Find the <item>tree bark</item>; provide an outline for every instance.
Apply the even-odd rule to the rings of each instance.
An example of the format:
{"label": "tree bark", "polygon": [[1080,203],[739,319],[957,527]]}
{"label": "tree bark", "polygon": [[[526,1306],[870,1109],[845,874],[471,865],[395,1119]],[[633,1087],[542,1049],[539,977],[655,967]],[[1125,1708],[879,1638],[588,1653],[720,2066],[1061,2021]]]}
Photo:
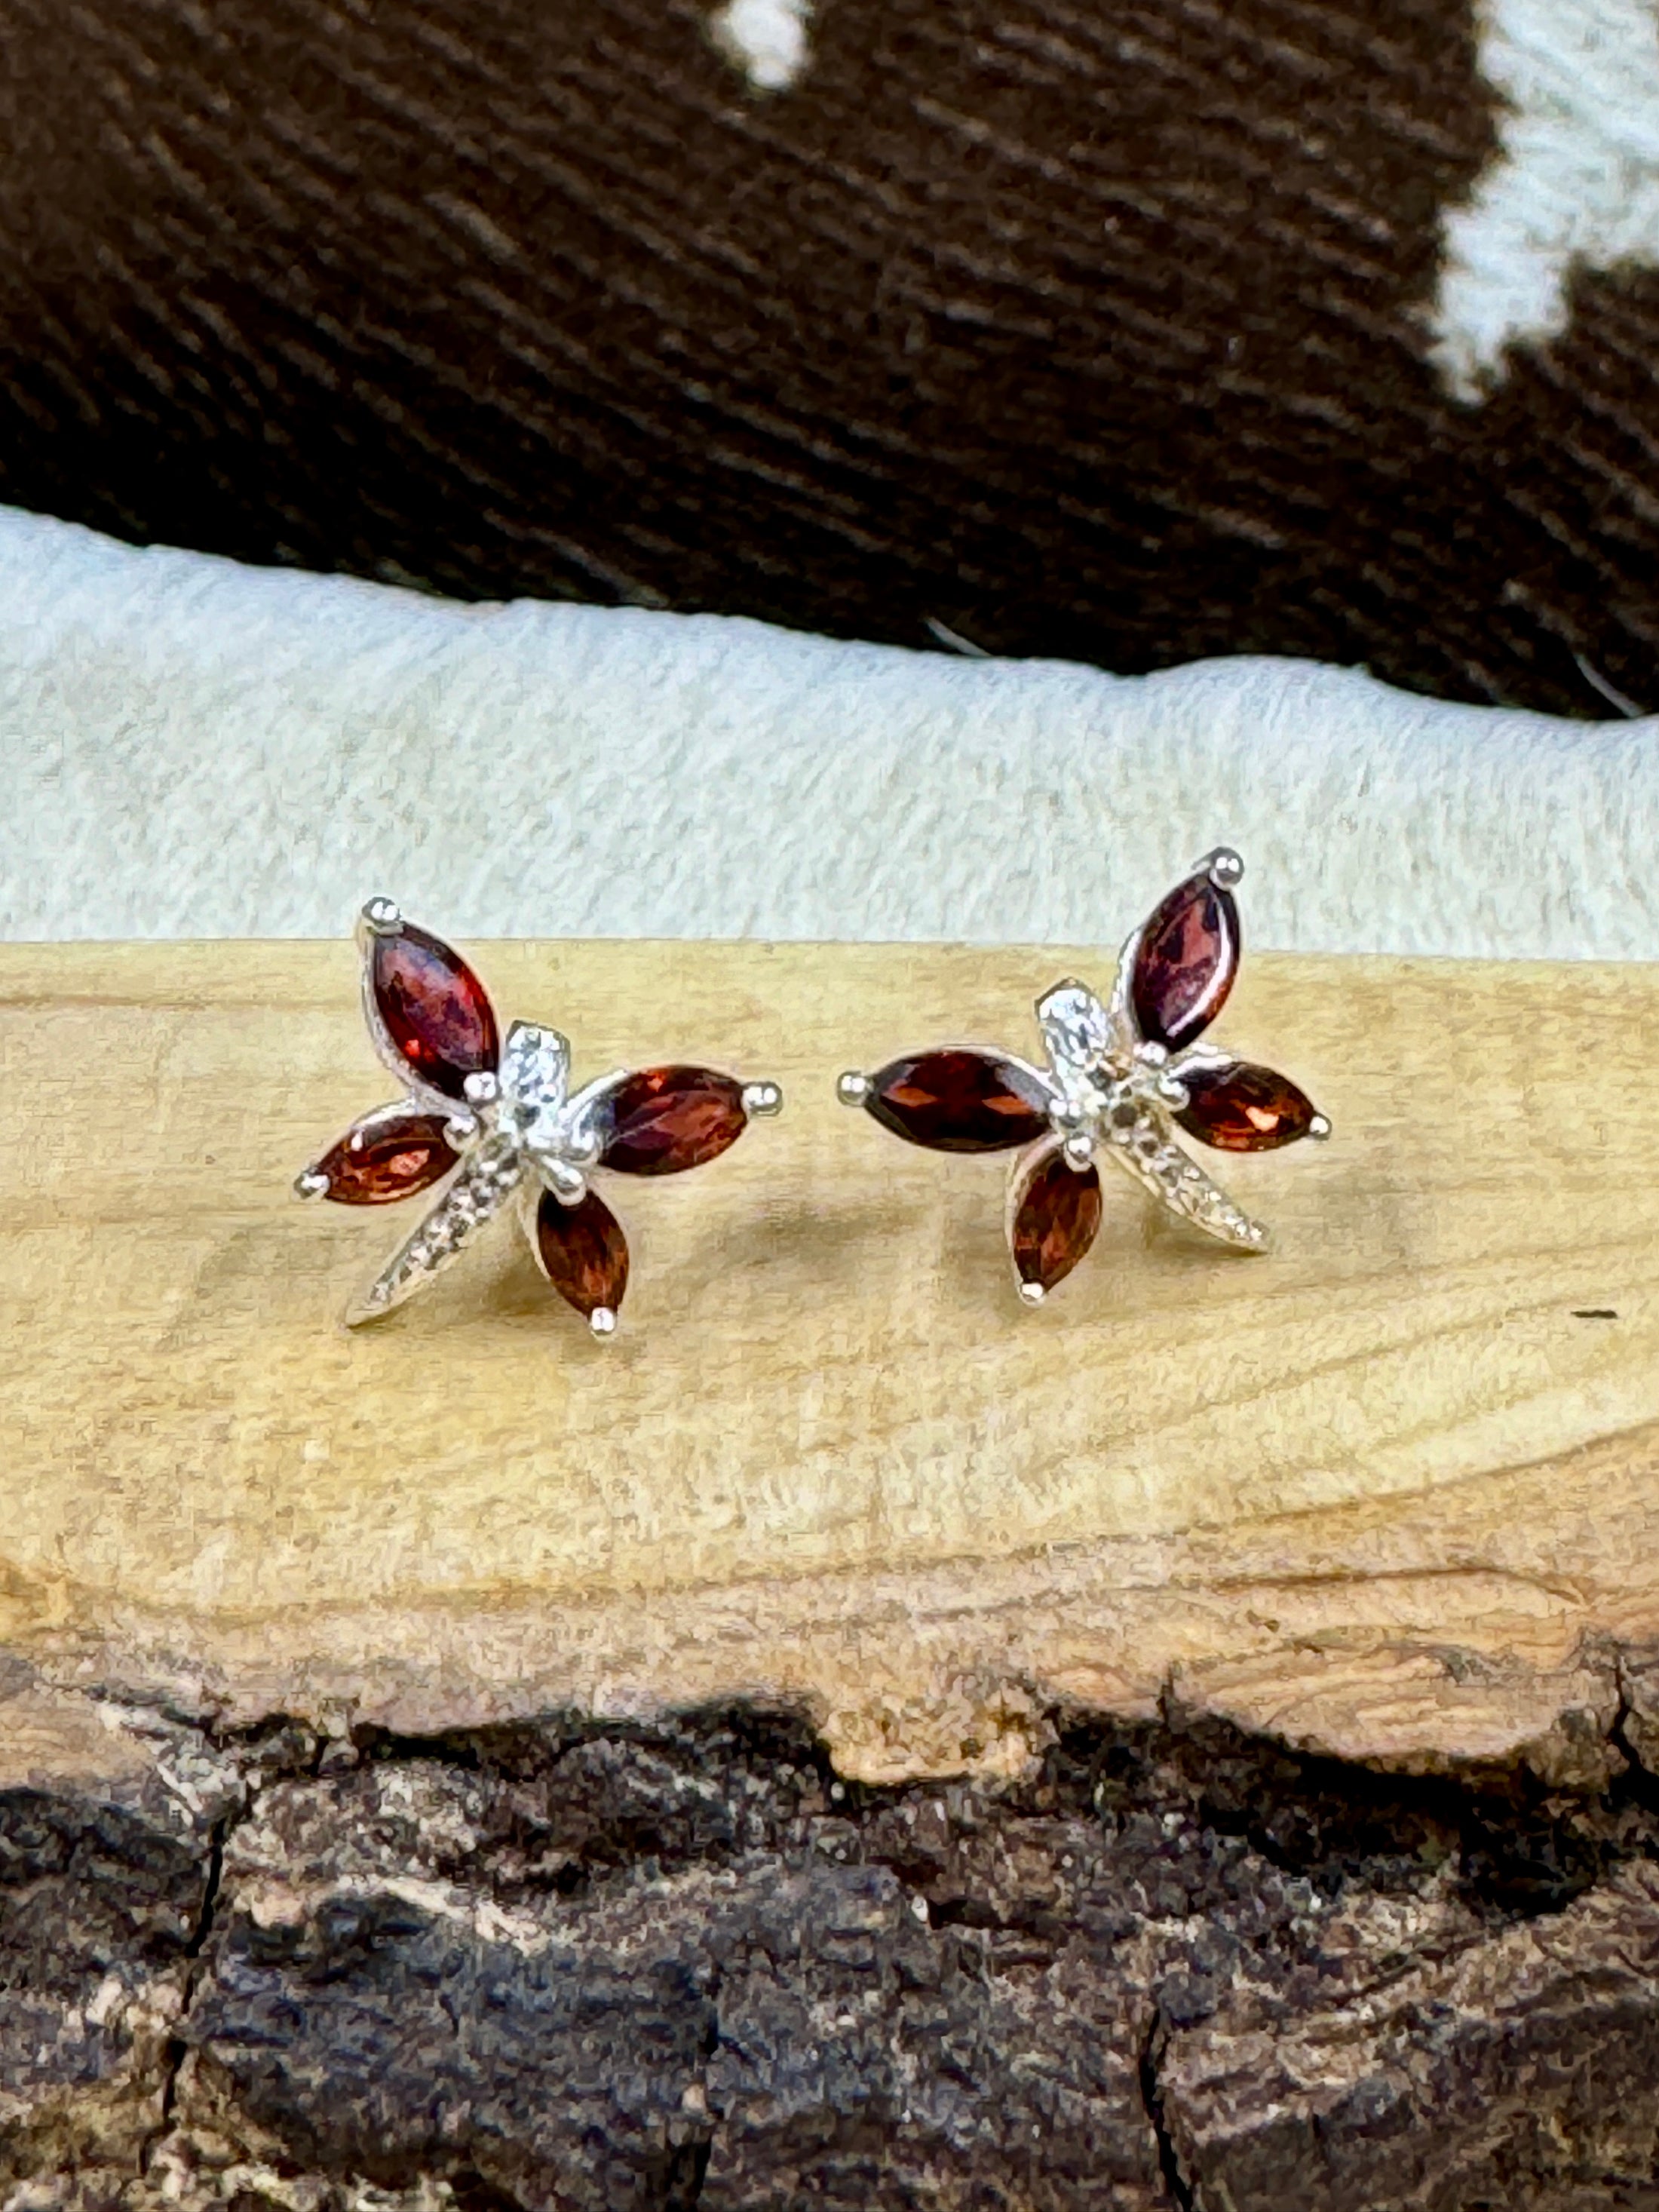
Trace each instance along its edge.
{"label": "tree bark", "polygon": [[0,2164],[18,2203],[347,2207],[376,2189],[406,2204],[552,2208],[966,2205],[1310,2212],[1375,2208],[1652,2206],[1659,2191],[1659,1778],[1631,1762],[1628,1717],[1605,1747],[1617,1778],[1596,1794],[1550,1792],[1522,1771],[1468,1778],[1388,1778],[1175,1714],[1136,1726],[1057,1714],[1052,1748],[1024,1781],[848,1784],[799,1717],[750,1708],[605,1727],[568,1717],[414,1742],[364,1729],[348,1741],[276,1723],[238,1739],[23,1685],[5,1707],[8,1742],[30,1736],[34,1772],[0,1793],[4,1879]]}

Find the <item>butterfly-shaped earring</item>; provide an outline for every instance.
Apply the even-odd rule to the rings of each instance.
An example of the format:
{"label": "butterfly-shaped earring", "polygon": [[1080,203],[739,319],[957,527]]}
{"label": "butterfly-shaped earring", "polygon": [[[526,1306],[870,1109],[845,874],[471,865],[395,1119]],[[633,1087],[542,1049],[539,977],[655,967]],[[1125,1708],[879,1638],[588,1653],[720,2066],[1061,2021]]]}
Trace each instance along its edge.
{"label": "butterfly-shaped earring", "polygon": [[1036,1005],[1047,1068],[994,1048],[965,1045],[905,1054],[872,1074],[849,1071],[838,1082],[842,1103],[865,1108],[884,1128],[917,1146],[957,1153],[1022,1148],[1010,1182],[1006,1229],[1018,1288],[1027,1304],[1037,1304],[1084,1257],[1097,1234],[1103,1210],[1097,1159],[1111,1159],[1168,1210],[1222,1243],[1246,1252],[1267,1249],[1267,1231],[1245,1215],[1175,1139],[1176,1128],[1219,1151],[1255,1152],[1330,1134],[1331,1124],[1289,1079],[1197,1041],[1224,1006],[1237,975],[1242,942],[1234,891],[1244,871],[1237,854],[1218,848],[1176,886],[1123,947],[1109,1004],[1073,979],[1057,984]]}
{"label": "butterfly-shaped earring", "polygon": [[557,1030],[515,1022],[501,1039],[494,1007],[473,970],[450,946],[406,921],[389,899],[366,904],[358,924],[363,1012],[377,1056],[403,1083],[405,1096],[363,1116],[295,1183],[299,1196],[356,1206],[382,1206],[442,1185],[442,1194],[345,1317],[352,1326],[391,1313],[445,1269],[511,1199],[518,1198],[532,1249],[549,1281],[602,1338],[613,1333],[629,1275],[629,1249],[620,1223],[588,1182],[593,1170],[642,1176],[672,1174],[711,1162],[737,1140],[750,1119],[779,1114],[783,1095],[775,1082],[746,1083],[710,1068],[678,1064],[614,1072],[569,1092],[570,1045]]}

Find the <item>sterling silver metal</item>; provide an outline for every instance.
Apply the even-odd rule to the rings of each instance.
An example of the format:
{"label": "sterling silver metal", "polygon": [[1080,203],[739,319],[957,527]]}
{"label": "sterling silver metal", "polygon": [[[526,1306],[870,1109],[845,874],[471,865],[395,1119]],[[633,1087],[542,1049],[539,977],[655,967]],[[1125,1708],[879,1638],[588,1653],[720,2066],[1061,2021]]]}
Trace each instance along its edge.
{"label": "sterling silver metal", "polygon": [[[515,1022],[506,1034],[500,1073],[471,1075],[465,1087],[477,1118],[459,1166],[433,1206],[346,1314],[347,1326],[359,1326],[395,1310],[447,1269],[524,1183],[538,1182],[566,1206],[579,1204],[587,1190],[586,1171],[598,1158],[600,1145],[594,1128],[594,1111],[629,1072],[621,1068],[595,1079],[573,1096],[567,1096],[570,1049],[567,1038],[558,1032]],[[593,1329],[605,1337],[615,1330],[615,1316]],[[527,1224],[531,1249],[540,1259],[533,1226]]]}
{"label": "sterling silver metal", "polygon": [[[1141,1036],[1132,1006],[1132,984],[1144,926],[1124,940],[1109,1000],[1103,1003],[1085,984],[1068,976],[1053,986],[1035,1004],[1047,1065],[1040,1067],[997,1047],[956,1045],[938,1048],[991,1055],[1028,1076],[1048,1104],[1048,1133],[1012,1155],[1006,1202],[1012,1263],[1013,1224],[1022,1194],[1036,1168],[1056,1150],[1079,1173],[1103,1158],[1111,1162],[1166,1212],[1231,1250],[1259,1254],[1271,1249],[1270,1231],[1240,1208],[1176,1139],[1174,1119],[1190,1102],[1182,1077],[1197,1069],[1237,1066],[1237,1055],[1201,1041],[1177,1052]],[[1188,873],[1231,891],[1243,878],[1244,864],[1237,852],[1223,846],[1208,853]],[[849,1069],[837,1079],[837,1096],[848,1107],[864,1107],[875,1088],[870,1073]],[[1022,1280],[1015,1268],[1016,1290],[1027,1305],[1041,1305],[1046,1294],[1039,1284]],[[1318,1140],[1328,1139],[1333,1127],[1326,1115],[1316,1113],[1306,1133]]]}
{"label": "sterling silver metal", "polygon": [[[374,984],[374,945],[405,928],[404,916],[391,899],[374,898],[362,908],[356,933],[362,963],[361,995],[366,1024],[376,1055],[398,1079],[405,1096],[359,1119],[349,1135],[365,1137],[415,1108],[445,1117],[445,1136],[460,1158],[440,1185],[435,1201],[344,1315],[347,1326],[356,1327],[387,1316],[437,1279],[514,1199],[533,1256],[542,1264],[535,1216],[541,1190],[568,1208],[580,1206],[588,1194],[590,1172],[603,1161],[605,1103],[633,1071],[617,1067],[570,1091],[571,1045],[559,1030],[518,1021],[506,1029],[496,1068],[467,1075],[464,1106],[422,1079],[392,1040],[380,1016]],[[745,1117],[769,1120],[783,1110],[783,1091],[775,1080],[744,1084],[741,1094]],[[331,1188],[325,1155],[295,1178],[295,1194],[311,1202],[328,1196]],[[594,1337],[609,1340],[617,1327],[617,1313],[602,1306],[587,1316]]]}

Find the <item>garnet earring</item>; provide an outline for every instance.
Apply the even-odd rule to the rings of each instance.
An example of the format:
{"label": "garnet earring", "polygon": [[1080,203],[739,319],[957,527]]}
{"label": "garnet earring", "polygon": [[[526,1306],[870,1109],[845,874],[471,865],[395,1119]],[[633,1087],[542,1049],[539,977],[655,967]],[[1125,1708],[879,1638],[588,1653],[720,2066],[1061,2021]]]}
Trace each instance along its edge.
{"label": "garnet earring", "polygon": [[356,1206],[385,1205],[444,1184],[441,1194],[345,1317],[351,1325],[378,1318],[405,1302],[450,1264],[491,1218],[517,1196],[531,1248],[549,1281],[601,1338],[612,1334],[629,1277],[629,1252],[622,1225],[588,1182],[593,1170],[636,1176],[668,1175],[708,1163],[734,1143],[750,1119],[778,1115],[783,1095],[775,1082],[747,1082],[703,1066],[673,1065],[614,1072],[569,1092],[570,1045],[557,1030],[515,1022],[501,1041],[495,1013],[477,975],[453,949],[404,919],[392,901],[376,898],[363,908],[358,926],[363,1010],[375,1053],[403,1084],[405,1096],[363,1116],[295,1183],[299,1196]]}
{"label": "garnet earring", "polygon": [[1092,1244],[1102,1215],[1098,1158],[1112,1159],[1166,1209],[1229,1248],[1263,1251],[1268,1232],[1243,1212],[1174,1139],[1175,1127],[1216,1150],[1253,1152],[1330,1133],[1331,1124],[1290,1079],[1197,1041],[1223,1006],[1236,977],[1242,945],[1234,890],[1244,871],[1237,854],[1218,848],[1168,895],[1122,949],[1109,1006],[1073,979],[1055,985],[1036,1006],[1048,1065],[1044,1069],[993,1048],[951,1047],[900,1056],[873,1074],[848,1072],[838,1081],[842,1103],[862,1107],[892,1133],[923,1147],[959,1153],[1024,1148],[1013,1167],[1007,1210],[1011,1255],[1021,1297],[1034,1305],[1071,1272]]}

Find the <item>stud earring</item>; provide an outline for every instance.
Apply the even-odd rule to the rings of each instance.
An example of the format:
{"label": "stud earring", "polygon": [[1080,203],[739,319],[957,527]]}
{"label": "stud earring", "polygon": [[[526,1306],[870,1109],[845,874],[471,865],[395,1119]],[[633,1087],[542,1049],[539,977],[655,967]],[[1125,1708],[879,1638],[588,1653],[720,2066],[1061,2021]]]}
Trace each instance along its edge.
{"label": "stud earring", "polygon": [[702,1165],[730,1148],[751,1119],[775,1116],[782,1108],[781,1087],[686,1064],[616,1071],[569,1092],[570,1044],[557,1030],[514,1022],[502,1041],[491,1001],[471,967],[446,944],[404,920],[392,901],[376,898],[363,908],[358,926],[363,1012],[377,1056],[403,1083],[405,1097],[363,1116],[295,1183],[300,1197],[364,1206],[393,1202],[444,1184],[442,1194],[345,1317],[352,1326],[387,1315],[429,1283],[516,1197],[532,1253],[550,1284],[602,1338],[612,1334],[629,1276],[629,1248],[620,1223],[588,1182],[592,1171],[659,1176]]}
{"label": "stud earring", "polygon": [[1094,1240],[1103,1212],[1097,1158],[1111,1159],[1170,1212],[1235,1250],[1263,1251],[1269,1242],[1264,1225],[1248,1218],[1175,1140],[1175,1127],[1219,1151],[1255,1152],[1330,1134],[1331,1124],[1290,1079],[1197,1041],[1227,1000],[1242,950],[1235,890],[1244,871],[1237,853],[1218,848],[1166,896],[1122,949],[1109,1005],[1073,979],[1055,985],[1036,1006],[1048,1066],[1044,1069],[997,1048],[963,1046],[904,1054],[872,1074],[848,1071],[839,1079],[839,1097],[907,1141],[938,1151],[975,1153],[1022,1147],[1010,1181],[1007,1219],[1010,1250],[1020,1296],[1036,1305],[1079,1264]]}

